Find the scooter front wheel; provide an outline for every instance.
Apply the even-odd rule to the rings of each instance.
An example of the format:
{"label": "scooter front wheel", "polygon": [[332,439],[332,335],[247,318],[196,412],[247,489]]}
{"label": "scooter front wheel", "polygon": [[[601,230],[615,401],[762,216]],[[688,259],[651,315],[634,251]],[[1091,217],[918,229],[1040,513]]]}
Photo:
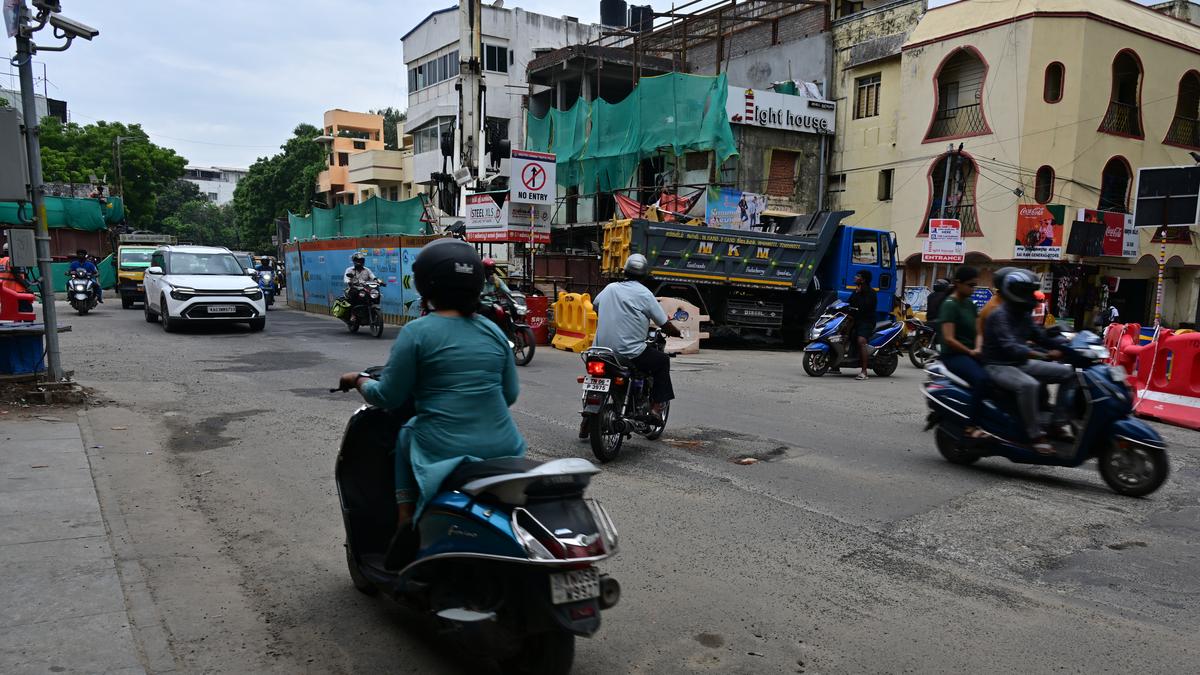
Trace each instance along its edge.
{"label": "scooter front wheel", "polygon": [[536,348],[534,335],[531,328],[526,327],[519,327],[514,331],[513,338],[513,347],[515,362],[517,366],[523,366],[528,365],[532,359]]}
{"label": "scooter front wheel", "polygon": [[513,657],[501,663],[502,672],[508,675],[567,675],[571,671],[575,650],[575,635],[562,631],[554,631],[526,637],[518,653]]}
{"label": "scooter front wheel", "polygon": [[381,311],[377,308],[372,308],[371,313],[371,332],[374,337],[378,338],[382,336],[384,331],[384,323]]}
{"label": "scooter front wheel", "polygon": [[1114,492],[1125,496],[1138,497],[1147,495],[1157,490],[1169,476],[1169,464],[1165,451],[1152,449],[1125,442],[1111,441],[1098,457],[1100,475]]}
{"label": "scooter front wheel", "polygon": [[962,447],[963,440],[961,436],[957,437],[940,424],[935,431],[935,444],[940,454],[949,462],[960,465],[970,465],[977,461],[981,456]]}
{"label": "scooter front wheel", "polygon": [[353,584],[356,590],[368,596],[374,596],[379,593],[379,589],[364,576],[355,559],[348,542],[344,546],[346,552],[346,556],[349,573]]}
{"label": "scooter front wheel", "polygon": [[816,377],[821,377],[830,371],[830,365],[829,352],[817,352],[805,352],[802,363],[805,371],[809,376]]}

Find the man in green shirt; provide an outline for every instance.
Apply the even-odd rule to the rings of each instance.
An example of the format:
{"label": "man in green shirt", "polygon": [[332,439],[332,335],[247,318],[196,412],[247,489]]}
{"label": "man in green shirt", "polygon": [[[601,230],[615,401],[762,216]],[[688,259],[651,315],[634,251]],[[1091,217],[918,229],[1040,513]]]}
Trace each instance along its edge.
{"label": "man in green shirt", "polygon": [[972,399],[971,417],[976,420],[983,411],[982,402],[988,385],[989,379],[980,361],[981,345],[981,336],[977,335],[977,308],[971,297],[978,284],[978,273],[975,268],[963,265],[956,270],[952,294],[942,303],[937,318],[941,333],[941,360],[951,372],[968,383],[971,387]]}

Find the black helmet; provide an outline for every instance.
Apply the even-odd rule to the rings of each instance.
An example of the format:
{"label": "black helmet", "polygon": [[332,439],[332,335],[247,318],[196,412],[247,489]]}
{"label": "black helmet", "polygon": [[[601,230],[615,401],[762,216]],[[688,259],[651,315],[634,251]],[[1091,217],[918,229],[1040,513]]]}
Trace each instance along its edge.
{"label": "black helmet", "polygon": [[1014,271],[1020,270],[1023,268],[1012,267],[1010,266],[997,269],[993,273],[993,277],[992,286],[998,289],[1002,287],[1003,279],[1009,274]]}
{"label": "black helmet", "polygon": [[1035,303],[1035,292],[1041,287],[1037,278],[1032,272],[1022,269],[1014,269],[1003,276],[999,286],[1001,295],[1005,301],[1019,305],[1032,307]]}
{"label": "black helmet", "polygon": [[464,241],[444,237],[427,244],[421,251],[413,263],[413,275],[417,291],[422,297],[431,301],[436,309],[453,309],[463,313],[471,313],[477,305],[484,283],[484,272],[483,263],[473,247]]}
{"label": "black helmet", "polygon": [[933,292],[945,292],[949,290],[952,284],[945,278],[935,280],[932,287]]}
{"label": "black helmet", "polygon": [[632,279],[643,279],[647,277],[649,273],[649,263],[647,259],[643,254],[635,253],[628,256],[624,264],[624,273],[627,278]]}
{"label": "black helmet", "polygon": [[362,252],[357,252],[352,255],[351,259],[353,264],[365,264],[365,256]]}

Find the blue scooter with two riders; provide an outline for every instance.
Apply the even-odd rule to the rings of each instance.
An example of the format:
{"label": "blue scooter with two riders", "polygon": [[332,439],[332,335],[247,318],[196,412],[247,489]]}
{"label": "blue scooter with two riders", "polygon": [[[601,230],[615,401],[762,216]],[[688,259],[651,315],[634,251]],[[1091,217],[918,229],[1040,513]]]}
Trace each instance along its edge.
{"label": "blue scooter with two riders", "polygon": [[[1166,443],[1148,424],[1132,417],[1132,397],[1123,367],[1107,364],[1109,354],[1100,337],[1086,330],[1077,334],[1050,329],[1048,333],[1061,339],[1064,362],[1075,368],[1078,387],[1060,387],[1059,395],[1071,397],[1066,401],[1072,440],[1052,440],[1054,454],[1040,454],[1034,450],[1017,411],[1015,395],[993,387],[980,418],[971,418],[971,387],[938,362],[927,367],[928,379],[922,388],[930,410],[926,430],[934,429],[936,447],[946,460],[966,466],[988,456],[1003,457],[1015,463],[1047,466],[1078,467],[1094,457],[1098,461],[1100,474],[1107,485],[1118,494],[1139,497],[1156,491],[1170,474]],[[1043,424],[1049,423],[1048,397],[1043,390],[1041,415]]]}
{"label": "blue scooter with two riders", "polygon": [[[345,553],[353,587],[367,595],[383,594],[426,617],[459,650],[480,659],[497,661],[505,673],[564,675],[572,669],[576,636],[592,637],[600,628],[600,612],[616,605],[620,596],[619,582],[598,570],[597,564],[618,553],[618,532],[601,503],[584,495],[598,468],[583,458],[564,458],[542,463],[519,457],[463,462],[451,473],[419,517],[415,528],[398,532],[395,493],[394,453],[398,432],[416,414],[412,403],[393,411],[365,404],[352,415],[346,427],[334,471],[345,530]],[[366,370],[363,375],[377,379],[382,368]]]}
{"label": "blue scooter with two riders", "polygon": [[[804,349],[803,366],[808,376],[819,377],[843,367],[858,367],[860,363],[859,347],[852,335],[854,320],[851,316],[852,308],[845,302],[838,300],[830,304],[810,330],[808,343]],[[904,324],[888,319],[878,322],[867,346],[870,351],[868,365],[878,376],[885,377],[892,375],[898,366],[903,343]]]}

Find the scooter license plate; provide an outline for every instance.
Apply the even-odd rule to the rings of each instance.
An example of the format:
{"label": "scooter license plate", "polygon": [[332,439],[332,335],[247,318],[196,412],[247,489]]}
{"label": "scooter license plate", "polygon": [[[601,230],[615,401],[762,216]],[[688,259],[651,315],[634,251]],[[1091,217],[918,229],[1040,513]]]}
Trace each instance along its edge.
{"label": "scooter license plate", "polygon": [[595,598],[600,596],[599,577],[599,571],[594,566],[585,569],[551,574],[550,579],[552,603],[556,605]]}
{"label": "scooter license plate", "polygon": [[208,308],[208,314],[229,314],[236,313],[236,307],[232,305],[210,305]]}
{"label": "scooter license plate", "polygon": [[602,378],[584,377],[583,387],[583,391],[608,392],[611,385],[611,380],[606,378]]}

